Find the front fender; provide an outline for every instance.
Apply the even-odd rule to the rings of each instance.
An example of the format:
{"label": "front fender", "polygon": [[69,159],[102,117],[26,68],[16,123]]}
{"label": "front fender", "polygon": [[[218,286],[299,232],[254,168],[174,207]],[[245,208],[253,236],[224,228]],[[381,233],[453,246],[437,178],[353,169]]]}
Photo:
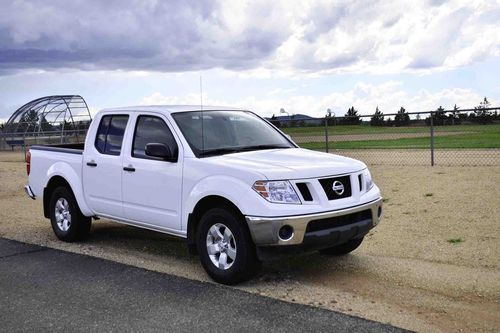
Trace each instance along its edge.
{"label": "front fender", "polygon": [[186,230],[187,222],[189,214],[192,213],[197,203],[204,198],[210,196],[220,196],[232,202],[240,210],[242,214],[246,214],[252,204],[252,200],[259,200],[258,195],[251,195],[255,194],[250,185],[237,178],[221,175],[211,176],[202,179],[184,193],[183,222],[183,230]]}
{"label": "front fender", "polygon": [[70,165],[64,162],[55,162],[47,171],[46,178],[44,183],[46,188],[51,179],[56,176],[59,176],[63,178],[68,182],[75,197],[79,207],[84,216],[91,216],[95,214],[92,211],[88,206],[85,201],[84,196],[81,177],[77,173]]}

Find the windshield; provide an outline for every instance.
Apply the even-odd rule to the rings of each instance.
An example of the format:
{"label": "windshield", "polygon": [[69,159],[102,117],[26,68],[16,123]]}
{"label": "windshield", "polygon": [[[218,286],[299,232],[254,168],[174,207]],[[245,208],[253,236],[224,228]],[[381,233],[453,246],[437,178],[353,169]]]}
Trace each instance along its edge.
{"label": "windshield", "polygon": [[173,113],[172,115],[194,153],[198,157],[203,157],[255,150],[279,148],[294,148],[295,146],[285,137],[269,124],[251,112],[245,111],[196,111],[192,112]]}

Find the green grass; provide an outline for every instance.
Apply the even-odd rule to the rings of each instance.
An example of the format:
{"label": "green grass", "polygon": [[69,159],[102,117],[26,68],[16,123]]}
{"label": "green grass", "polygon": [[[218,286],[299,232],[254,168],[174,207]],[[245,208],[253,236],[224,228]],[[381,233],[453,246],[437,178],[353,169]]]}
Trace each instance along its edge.
{"label": "green grass", "polygon": [[[429,133],[430,130],[428,126],[413,126],[399,127],[371,126],[367,124],[361,125],[347,125],[329,126],[328,131],[329,135],[369,134],[386,133]],[[465,125],[443,126],[434,126],[436,132],[500,132],[500,124],[493,124],[489,125]],[[312,126],[310,127],[304,127],[284,128],[280,129],[287,134],[294,136],[324,136],[325,132],[324,126]]]}
{"label": "green grass", "polygon": [[[436,128],[436,132],[465,132],[462,134],[443,136],[436,135],[434,138],[434,146],[438,149],[462,149],[485,148],[500,148],[500,123],[493,125],[474,125],[444,126]],[[430,137],[412,138],[404,138],[383,140],[377,139],[375,134],[373,140],[349,141],[342,141],[336,142],[332,139],[329,143],[329,149],[428,149],[430,146]],[[393,133],[409,133],[410,129],[417,132],[423,130],[428,131],[428,128],[423,127],[409,128],[378,128],[368,131],[363,124],[356,126],[338,126],[338,128],[345,127],[353,128],[351,133],[344,132],[344,134],[366,134],[387,133],[387,129]],[[312,149],[325,149],[325,142],[300,143],[301,147]],[[302,130],[305,128],[298,128]]]}
{"label": "green grass", "polygon": [[448,239],[447,242],[453,244],[457,244],[463,242],[464,240],[460,238],[451,238],[453,239]]}

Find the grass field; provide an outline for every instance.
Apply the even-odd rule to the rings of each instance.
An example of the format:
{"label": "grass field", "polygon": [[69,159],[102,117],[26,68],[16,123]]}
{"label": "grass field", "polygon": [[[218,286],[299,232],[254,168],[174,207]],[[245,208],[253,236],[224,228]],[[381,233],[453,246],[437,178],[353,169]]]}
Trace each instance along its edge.
{"label": "grass field", "polygon": [[[377,138],[377,134],[388,133],[398,134],[403,133],[429,133],[429,127],[374,127],[367,125],[348,125],[344,126],[330,126],[328,130],[330,139],[329,146],[338,149],[421,149],[429,148],[430,142],[430,137],[383,139]],[[493,124],[491,125],[473,125],[435,126],[435,136],[434,140],[435,148],[465,149],[482,148],[500,148],[500,124]],[[284,128],[284,132],[294,137],[320,136],[324,136],[324,127],[298,127],[296,128]],[[374,137],[364,140],[342,141],[336,141],[334,137],[340,135],[369,135]],[[302,147],[312,149],[324,149],[325,145],[324,142],[307,142],[299,144]],[[440,136],[440,133],[445,133],[448,132],[457,132],[461,134],[454,135]]]}

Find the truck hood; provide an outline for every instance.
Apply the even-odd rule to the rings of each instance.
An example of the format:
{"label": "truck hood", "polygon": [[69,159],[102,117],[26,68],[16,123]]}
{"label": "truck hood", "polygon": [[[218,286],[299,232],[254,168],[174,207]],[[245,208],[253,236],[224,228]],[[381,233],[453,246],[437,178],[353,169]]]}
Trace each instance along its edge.
{"label": "truck hood", "polygon": [[212,162],[260,173],[270,180],[314,178],[355,172],[366,168],[365,164],[357,160],[332,154],[325,153],[299,148],[291,148],[287,149],[276,149],[245,152],[224,155],[212,157]]}

